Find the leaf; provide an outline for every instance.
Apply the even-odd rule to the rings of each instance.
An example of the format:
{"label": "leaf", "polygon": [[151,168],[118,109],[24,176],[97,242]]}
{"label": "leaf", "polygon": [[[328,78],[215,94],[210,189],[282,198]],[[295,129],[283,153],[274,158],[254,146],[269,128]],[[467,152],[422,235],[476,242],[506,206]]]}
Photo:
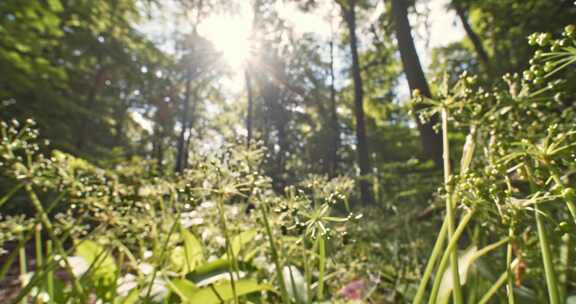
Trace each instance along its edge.
{"label": "leaf", "polygon": [[[234,297],[231,282],[222,282],[224,283],[202,288],[193,293],[188,299],[182,300],[186,303],[216,304],[232,300]],[[268,290],[272,290],[272,286],[265,284],[260,284],[254,280],[239,280],[235,282],[235,288],[237,296],[241,296],[260,291]]]}
{"label": "leaf", "polygon": [[[476,246],[471,246],[463,252],[460,252],[458,258],[458,268],[460,280],[460,285],[465,285],[470,268],[474,261],[475,254],[478,251]],[[447,303],[450,295],[453,288],[453,283],[451,271],[451,267],[447,267],[447,268],[443,275],[440,287],[440,291],[438,295],[437,303]]]}
{"label": "leaf", "polygon": [[570,296],[569,296],[566,301],[566,304],[576,304],[576,296],[574,295]]}
{"label": "leaf", "polygon": [[48,4],[51,10],[55,12],[61,12],[63,11],[63,7],[60,1],[61,0],[47,0]]}
{"label": "leaf", "polygon": [[184,243],[184,248],[185,260],[184,271],[187,273],[193,270],[204,261],[203,253],[203,249],[202,245],[198,239],[191,233],[186,229],[182,227],[181,233]]}
{"label": "leaf", "polygon": [[282,273],[283,278],[286,283],[286,288],[289,295],[292,300],[299,304],[307,303],[308,294],[307,293],[306,283],[304,278],[298,269],[294,266],[284,266]]}
{"label": "leaf", "polygon": [[169,281],[167,285],[167,286],[170,290],[178,295],[183,301],[189,299],[193,297],[195,292],[198,290],[198,287],[192,282],[188,280],[182,279],[174,279],[170,281]]}
{"label": "leaf", "polygon": [[108,281],[115,281],[116,274],[118,269],[114,259],[108,250],[93,241],[85,240],[80,242],[76,249],[76,255],[82,257],[90,267],[89,275],[97,281],[101,280]]}
{"label": "leaf", "polygon": [[119,298],[115,299],[114,303],[119,304],[134,304],[138,303],[139,297],[139,292],[138,288],[134,288],[129,292],[127,296],[123,298]]}
{"label": "leaf", "polygon": [[253,240],[257,233],[256,229],[252,229],[243,232],[235,236],[231,239],[231,245],[234,256],[238,256],[238,255],[245,245]]}
{"label": "leaf", "polygon": [[[187,274],[186,278],[194,283],[198,286],[209,284],[222,279],[229,279],[229,272],[233,270],[227,258],[222,258],[215,261],[200,266],[193,271]],[[240,261],[238,261],[238,267],[240,271],[253,271],[254,267],[248,263]]]}

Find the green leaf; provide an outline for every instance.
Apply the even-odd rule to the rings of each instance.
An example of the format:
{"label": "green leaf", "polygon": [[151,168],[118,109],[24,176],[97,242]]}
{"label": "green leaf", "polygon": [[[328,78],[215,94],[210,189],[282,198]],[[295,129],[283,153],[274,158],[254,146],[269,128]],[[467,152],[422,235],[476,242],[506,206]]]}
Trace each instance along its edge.
{"label": "green leaf", "polygon": [[55,12],[61,12],[63,11],[63,7],[60,1],[58,0],[47,0],[48,4],[51,10]]}
{"label": "green leaf", "polygon": [[173,279],[167,283],[167,287],[173,292],[179,296],[183,301],[187,301],[193,297],[198,288],[194,283],[188,280],[182,279]]}
{"label": "green leaf", "polygon": [[[207,284],[205,282],[211,282],[216,281],[222,279],[229,279],[229,272],[233,270],[230,263],[227,258],[222,258],[215,261],[200,266],[193,271],[187,274],[186,277],[189,281],[190,280],[197,285]],[[254,267],[248,263],[240,261],[238,261],[238,266],[240,271],[253,271]]]}
{"label": "green leaf", "polygon": [[286,283],[286,288],[289,295],[292,300],[299,304],[306,303],[308,302],[306,283],[305,279],[298,269],[294,266],[284,266],[282,273],[284,280]]}
{"label": "green leaf", "polygon": [[115,299],[114,303],[119,304],[134,304],[138,303],[139,297],[139,292],[140,292],[138,288],[134,288],[129,292],[127,296],[123,298],[119,298]]}
{"label": "green leaf", "polygon": [[231,239],[231,247],[234,254],[234,256],[239,256],[238,255],[245,245],[253,240],[257,233],[256,229],[252,229],[243,232],[235,236]]}
{"label": "green leaf", "polygon": [[84,240],[77,246],[75,254],[85,259],[86,263],[90,266],[90,274],[94,277],[98,279],[111,278],[115,278],[117,271],[117,266],[114,259],[111,255],[109,251],[95,242],[88,240]]}
{"label": "green leaf", "polygon": [[182,227],[181,233],[184,243],[184,247],[185,261],[184,270],[186,273],[193,270],[204,261],[202,244],[200,242],[195,236],[186,229]]}
{"label": "green leaf", "polygon": [[[187,303],[216,304],[232,300],[234,297],[231,282],[222,282],[224,283],[202,288],[193,293],[193,294],[183,302]],[[256,292],[268,290],[272,290],[272,286],[265,284],[260,284],[256,281],[252,280],[239,280],[235,282],[236,295],[241,296]]]}

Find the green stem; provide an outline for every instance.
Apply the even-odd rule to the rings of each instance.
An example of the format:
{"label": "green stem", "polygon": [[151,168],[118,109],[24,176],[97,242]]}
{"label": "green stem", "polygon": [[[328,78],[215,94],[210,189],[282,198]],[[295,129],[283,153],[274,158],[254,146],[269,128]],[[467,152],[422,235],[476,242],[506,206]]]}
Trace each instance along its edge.
{"label": "green stem", "polygon": [[[162,247],[161,250],[159,261],[159,263],[154,266],[154,269],[152,274],[152,278],[148,286],[145,298],[147,304],[150,302],[150,297],[153,285],[156,278],[159,267],[163,265],[165,260],[165,255],[168,250],[168,245],[171,238],[174,233],[175,233],[176,227],[178,227],[178,222],[179,221],[175,220],[171,227],[165,241],[164,242]],[[179,211],[176,215],[175,219],[179,219],[180,217],[180,213]]]}
{"label": "green stem", "polygon": [[303,248],[302,255],[303,253],[304,268],[306,284],[307,302],[307,304],[311,304],[312,302],[312,291],[311,287],[312,283],[312,274],[310,270],[309,262],[308,258],[308,254],[306,246],[306,242],[304,238],[302,240]]}
{"label": "green stem", "polygon": [[282,267],[276,246],[274,240],[271,230],[270,225],[268,220],[266,206],[262,205],[260,209],[261,209],[262,217],[265,227],[267,236],[269,240],[272,258],[274,261],[278,278],[278,282],[280,286],[281,296],[284,304],[290,304],[290,300],[287,291],[285,282],[283,276],[282,271]]}
{"label": "green stem", "polygon": [[[25,246],[21,246],[19,249],[19,261],[20,275],[21,287],[24,288],[28,283],[26,279],[27,275],[27,267],[26,250]],[[23,298],[21,303],[26,304],[28,301],[27,297]],[[23,239],[23,233],[20,233],[20,238]]]}
{"label": "green stem", "polygon": [[237,278],[239,273],[238,269],[238,265],[231,244],[230,236],[228,231],[226,218],[224,212],[223,199],[221,198],[218,202],[218,206],[219,216],[226,243],[227,258],[229,263],[233,267],[229,271],[230,278],[231,282],[231,286],[235,304],[239,303],[234,274],[234,271],[236,271]]}
{"label": "green stem", "polygon": [[324,278],[326,262],[325,241],[325,236],[319,236],[319,273],[317,295],[317,300],[319,301],[323,300]]}
{"label": "green stem", "polygon": [[53,231],[52,224],[49,219],[47,214],[44,210],[41,203],[33,189],[32,190],[32,185],[28,184],[24,187],[33,205],[44,228],[48,234],[50,238],[54,243],[56,251],[62,258],[65,265],[65,268],[72,279],[72,286],[74,290],[79,296],[83,297],[84,295],[83,289],[74,275],[72,268],[68,261],[66,252],[62,244]]}
{"label": "green stem", "polygon": [[439,264],[434,281],[429,303],[435,303],[439,292],[442,279],[444,273],[448,264],[448,262],[451,256],[451,252],[456,249],[458,240],[461,235],[474,214],[474,210],[471,210],[463,217],[452,238],[451,238]]}
{"label": "green stem", "polygon": [[507,281],[507,295],[509,304],[515,304],[514,291],[514,277],[512,268],[513,246],[514,234],[514,230],[512,226],[510,226],[509,231],[509,241],[507,245],[507,256],[506,261],[507,269],[506,267]]}
{"label": "green stem", "polygon": [[[478,303],[481,304],[485,304],[489,302],[490,300],[496,293],[505,283],[507,279],[507,272],[504,272],[485,294],[482,298]],[[512,266],[513,268],[517,264],[518,260],[514,260],[513,264],[512,262]]]}
{"label": "green stem", "polygon": [[[444,180],[446,191],[446,216],[448,219],[448,241],[450,244],[454,236],[454,220],[455,222],[452,198],[452,188],[450,179],[451,179],[449,142],[448,135],[448,109],[444,105],[441,112],[442,119],[443,153]],[[452,249],[448,248],[448,252],[450,255],[450,262],[452,278],[454,283],[453,298],[455,304],[462,304],[463,300],[459,276],[457,251],[456,246]]]}
{"label": "green stem", "polygon": [[[54,274],[52,270],[48,270],[47,273],[46,283],[47,285],[47,292],[49,296],[49,304],[54,303]],[[51,258],[53,250],[52,242],[51,240],[47,240],[46,249],[46,256]]]}
{"label": "green stem", "polygon": [[[573,196],[565,196],[565,202],[568,208],[572,218],[572,222],[576,223],[576,203]],[[559,177],[555,170],[551,169],[551,175],[555,183],[564,191],[566,187]]]}
{"label": "green stem", "polygon": [[565,234],[562,238],[563,243],[561,249],[561,259],[562,267],[563,271],[560,278],[560,295],[561,299],[567,299],[567,287],[570,280],[570,271],[572,267],[573,263],[573,254],[572,256],[573,247],[572,236],[569,234]]}
{"label": "green stem", "polygon": [[[535,204],[535,216],[536,220],[541,252],[545,272],[545,276],[550,304],[558,304],[560,303],[557,286],[558,286],[555,273],[554,268],[553,260],[547,235],[543,217],[539,204]],[[535,186],[529,175],[531,190],[535,193]]]}
{"label": "green stem", "polygon": [[434,269],[434,267],[442,249],[447,235],[447,218],[445,218],[442,225],[439,233],[434,245],[430,258],[429,258],[423,275],[420,281],[417,291],[416,295],[412,303],[415,304],[419,304],[423,302],[427,285],[428,282]]}

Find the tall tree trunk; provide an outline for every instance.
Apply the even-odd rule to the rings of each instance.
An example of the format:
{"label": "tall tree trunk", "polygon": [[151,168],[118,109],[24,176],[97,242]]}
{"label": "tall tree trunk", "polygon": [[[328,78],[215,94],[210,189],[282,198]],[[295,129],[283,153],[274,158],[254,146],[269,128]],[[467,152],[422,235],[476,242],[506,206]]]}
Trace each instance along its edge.
{"label": "tall tree trunk", "polygon": [[251,140],[252,140],[253,122],[252,114],[253,110],[253,94],[252,89],[251,76],[247,68],[245,70],[245,80],[247,95],[247,114],[246,119],[247,141],[247,147],[250,148]]}
{"label": "tall tree trunk", "polygon": [[331,135],[331,145],[329,155],[330,162],[329,167],[329,176],[333,177],[337,174],[339,160],[338,155],[338,151],[340,143],[340,136],[338,119],[337,110],[335,80],[334,57],[334,40],[332,35],[330,43],[330,77],[331,81],[330,86],[330,111],[331,115],[330,119],[331,129],[330,133]]}
{"label": "tall tree trunk", "polygon": [[192,107],[189,112],[188,121],[188,129],[184,149],[183,166],[185,169],[188,165],[189,154],[190,150],[189,149],[192,136],[192,131],[195,119],[194,114],[195,116],[197,106],[199,101],[199,98],[196,90],[191,90],[192,102]]}
{"label": "tall tree trunk", "polygon": [[469,22],[467,14],[464,10],[460,5],[456,5],[455,9],[458,16],[468,37],[471,41],[480,61],[484,67],[487,73],[490,74],[490,70],[489,59],[488,55],[478,35],[471,26]]}
{"label": "tall tree trunk", "polygon": [[357,156],[361,176],[360,183],[361,198],[364,203],[368,204],[372,203],[371,187],[368,178],[370,171],[370,162],[365,127],[363,103],[363,87],[360,68],[356,32],[356,14],[355,10],[356,4],[356,0],[350,0],[348,8],[342,6],[349,32],[350,40],[349,44],[352,57],[352,72],[354,87],[354,109],[356,124]]}
{"label": "tall tree trunk", "polygon": [[[427,97],[431,97],[431,93],[426,79],[416,50],[411,32],[411,28],[408,17],[408,8],[406,0],[392,0],[392,14],[395,25],[398,46],[407,80],[412,94],[413,90],[419,90],[422,95]],[[425,158],[433,160],[438,167],[442,167],[442,136],[433,130],[433,126],[437,123],[438,118],[435,114],[428,123],[422,123],[416,116],[416,121],[420,136],[423,149],[423,153]]]}
{"label": "tall tree trunk", "polygon": [[181,118],[181,130],[179,134],[177,146],[176,165],[175,172],[181,172],[184,170],[186,153],[185,151],[187,148],[185,144],[186,142],[186,133],[188,129],[188,111],[190,99],[191,81],[191,72],[189,68],[186,75],[186,82],[185,95],[183,100]]}

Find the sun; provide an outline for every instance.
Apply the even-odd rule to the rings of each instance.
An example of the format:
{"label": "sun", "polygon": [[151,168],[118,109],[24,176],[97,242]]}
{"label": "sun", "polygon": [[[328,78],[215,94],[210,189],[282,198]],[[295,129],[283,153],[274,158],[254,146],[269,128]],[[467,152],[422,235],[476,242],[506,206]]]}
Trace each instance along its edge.
{"label": "sun", "polygon": [[250,40],[252,28],[251,21],[251,17],[246,14],[231,15],[227,14],[221,14],[219,15],[214,15],[205,20],[198,28],[200,34],[207,39],[213,44],[217,51],[221,53],[224,61],[234,69],[240,69],[246,64],[250,54]]}

